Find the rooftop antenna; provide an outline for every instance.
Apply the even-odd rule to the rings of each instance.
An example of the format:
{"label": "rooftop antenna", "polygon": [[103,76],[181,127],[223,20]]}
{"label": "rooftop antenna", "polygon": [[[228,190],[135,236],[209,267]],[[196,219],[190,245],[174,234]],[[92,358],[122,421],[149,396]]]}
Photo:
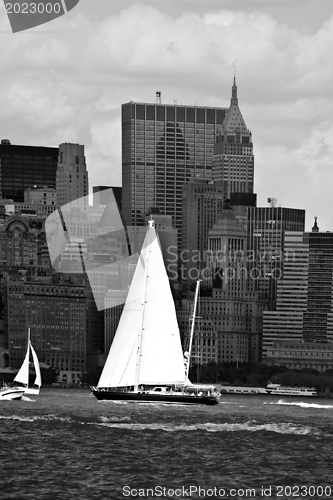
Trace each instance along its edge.
{"label": "rooftop antenna", "polygon": [[158,104],[162,104],[161,99],[161,91],[156,91],[156,103]]}
{"label": "rooftop antenna", "polygon": [[269,203],[271,207],[275,207],[277,202],[277,199],[275,198],[267,198],[267,202]]}

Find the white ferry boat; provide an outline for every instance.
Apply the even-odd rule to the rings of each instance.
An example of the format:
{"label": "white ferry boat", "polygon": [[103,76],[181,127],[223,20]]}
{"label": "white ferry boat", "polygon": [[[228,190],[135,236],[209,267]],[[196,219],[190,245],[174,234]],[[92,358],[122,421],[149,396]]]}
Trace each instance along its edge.
{"label": "white ferry boat", "polygon": [[229,394],[252,395],[265,394],[267,393],[265,388],[257,387],[246,387],[226,386],[221,386],[220,389],[220,393],[223,394]]}
{"label": "white ferry boat", "polygon": [[317,396],[317,390],[313,387],[294,387],[284,386],[277,384],[269,383],[266,388],[266,392],[271,395],[288,396],[297,396],[301,397],[305,396],[312,397]]}

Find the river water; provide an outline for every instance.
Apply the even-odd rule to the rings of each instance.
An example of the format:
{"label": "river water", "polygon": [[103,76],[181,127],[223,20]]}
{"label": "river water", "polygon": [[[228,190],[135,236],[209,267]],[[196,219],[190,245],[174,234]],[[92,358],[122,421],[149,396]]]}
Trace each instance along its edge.
{"label": "river water", "polygon": [[40,396],[25,397],[20,401],[2,401],[0,407],[0,500],[35,500],[116,500],[126,498],[269,498],[281,499],[302,498],[333,498],[333,424],[333,401],[314,398],[281,398],[269,396],[223,396],[219,405],[206,407],[106,402],[99,402],[86,390],[42,389]]}

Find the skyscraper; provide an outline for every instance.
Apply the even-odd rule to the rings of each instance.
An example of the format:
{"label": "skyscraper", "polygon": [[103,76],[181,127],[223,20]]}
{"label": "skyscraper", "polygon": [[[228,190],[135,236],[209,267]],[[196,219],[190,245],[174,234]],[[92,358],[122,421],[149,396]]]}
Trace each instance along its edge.
{"label": "skyscraper", "polygon": [[293,368],[300,368],[304,367],[322,370],[333,367],[333,234],[329,232],[317,232],[316,223],[313,232],[285,232],[283,279],[277,282],[277,300],[276,311],[265,311],[263,318],[263,350],[264,360],[271,363],[284,364]]}
{"label": "skyscraper", "polygon": [[230,105],[222,125],[222,129],[220,133],[217,137],[213,159],[213,181],[223,181],[228,185],[227,194],[229,198],[232,193],[253,193],[254,173],[254,163],[252,135],[246,125],[238,105],[237,89],[235,78],[232,88],[232,95]]}
{"label": "skyscraper", "polygon": [[24,202],[24,189],[28,188],[48,186],[55,189],[56,183],[56,174],[59,149],[51,147],[43,147],[19,145],[12,145],[9,140],[2,140],[0,147],[0,198],[10,199],[16,202]]}
{"label": "skyscraper", "polygon": [[248,249],[249,253],[248,258],[249,273],[253,289],[258,291],[260,298],[267,301],[270,309],[275,309],[276,293],[276,281],[282,277],[284,248],[284,235],[286,231],[304,231],[305,219],[305,210],[292,208],[278,207],[273,205],[266,207],[250,207],[246,210],[248,215],[247,222]]}
{"label": "skyscraper", "polygon": [[[210,361],[223,362],[259,362],[260,356],[263,302],[258,300],[258,294],[248,291],[248,279],[245,259],[246,253],[247,237],[246,232],[231,210],[223,211],[217,221],[209,231],[206,267],[200,276],[204,279],[201,298],[198,302],[198,324],[196,332],[196,341],[193,346],[193,354],[197,359],[199,363],[206,363]],[[186,338],[188,319],[191,313],[189,305],[193,300],[183,300],[178,309],[178,315],[180,328],[183,338]]]}
{"label": "skyscraper", "polygon": [[160,213],[172,216],[173,227],[178,230],[178,240],[180,245],[181,239],[182,213],[182,190],[183,184],[193,178],[208,180],[212,179],[212,159],[217,132],[221,130],[226,110],[222,108],[188,106],[175,104],[171,105],[138,103],[131,102],[122,105],[122,163],[123,215],[126,225],[143,225],[145,213],[152,207],[160,208]]}
{"label": "skyscraper", "polygon": [[88,176],[84,152],[84,146],[78,144],[64,143],[59,145],[59,159],[56,176],[57,204],[60,207],[71,202],[74,205],[77,199],[78,207],[86,209],[88,201],[86,198],[89,192],[88,185]]}
{"label": "skyscraper", "polygon": [[196,281],[200,273],[198,271],[205,267],[205,252],[208,247],[208,235],[209,231],[222,213],[226,197],[226,183],[214,183],[207,181],[194,180],[189,183],[184,184],[183,189],[182,231],[181,265],[186,273],[182,277],[187,279],[188,283]]}

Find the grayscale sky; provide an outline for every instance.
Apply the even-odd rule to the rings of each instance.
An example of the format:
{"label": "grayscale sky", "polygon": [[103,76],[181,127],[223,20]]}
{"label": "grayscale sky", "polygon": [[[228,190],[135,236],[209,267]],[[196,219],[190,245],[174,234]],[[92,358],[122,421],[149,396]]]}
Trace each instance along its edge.
{"label": "grayscale sky", "polygon": [[121,149],[120,112],[121,104],[129,101],[154,102],[156,90],[162,91],[162,102],[228,107],[230,101],[232,81],[235,67],[240,108],[246,123],[253,135],[255,162],[255,191],[258,195],[258,206],[267,206],[267,197],[276,197],[278,205],[306,209],[306,228],[311,229],[315,214],[321,231],[333,230],[333,4],[333,0],[138,0],[81,0],[77,7],[66,15],[33,30],[12,34],[2,1],[0,5],[0,139],[7,138],[14,144],[57,146],[62,142],[77,142],[85,145],[90,188],[94,185],[121,185]]}

